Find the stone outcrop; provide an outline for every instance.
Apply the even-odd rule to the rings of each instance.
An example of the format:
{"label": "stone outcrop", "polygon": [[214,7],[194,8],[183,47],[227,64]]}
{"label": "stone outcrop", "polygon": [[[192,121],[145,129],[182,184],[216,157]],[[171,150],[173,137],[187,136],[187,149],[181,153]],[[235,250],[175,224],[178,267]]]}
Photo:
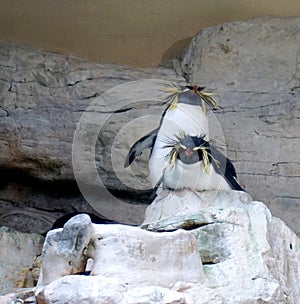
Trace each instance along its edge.
{"label": "stone outcrop", "polygon": [[[47,284],[59,278],[68,274],[77,274],[85,271],[85,265],[84,250],[86,250],[92,236],[92,223],[90,217],[84,214],[80,214],[72,218],[64,225],[64,229],[52,230],[47,233],[42,255],[42,266],[38,283],[38,285],[43,284]],[[51,265],[51,267],[46,267],[43,265]]]}
{"label": "stone outcrop", "polygon": [[[100,225],[92,224],[87,215],[78,215],[65,224],[64,228],[51,231],[48,235],[43,249],[41,277],[35,290],[36,299],[38,304],[71,303],[105,303],[136,304],[140,303],[197,304],[211,303],[226,304],[266,303],[298,304],[300,296],[298,287],[300,282],[300,240],[280,219],[273,217],[264,203],[255,201],[246,193],[235,191],[220,191],[194,192],[186,190],[161,192],[153,203],[148,207],[142,228],[116,224]],[[81,272],[89,258],[93,260],[90,276],[74,275],[74,265]],[[83,243],[82,235],[88,243]]]}
{"label": "stone outcrop", "polygon": [[[0,59],[0,179],[0,213],[1,223],[28,232],[43,232],[50,228],[55,219],[68,212],[80,211],[93,212],[92,208],[124,223],[142,223],[148,193],[143,191],[149,188],[146,155],[125,171],[122,165],[130,145],[137,139],[158,125],[160,115],[164,108],[159,102],[162,97],[158,91],[166,82],[198,84],[217,89],[223,110],[215,113],[210,113],[211,133],[216,143],[227,147],[226,152],[235,164],[239,180],[245,189],[256,199],[266,202],[274,214],[282,219],[298,234],[299,230],[299,149],[299,141],[300,43],[299,18],[263,18],[226,24],[205,29],[195,36],[182,58],[174,61],[174,66],[145,69],[135,69],[113,65],[97,64],[12,43],[1,42]],[[79,160],[79,180],[83,183],[82,188],[92,188],[90,198],[81,194],[76,185],[72,156]],[[112,212],[109,207],[116,202],[103,192],[97,192],[93,187],[99,188],[96,171],[107,189],[122,202]],[[82,135],[78,145],[79,159],[74,153],[74,134]],[[84,170],[95,161],[95,171]],[[144,205],[123,205],[124,202]],[[162,82],[147,81],[159,78]],[[84,115],[85,124],[79,123]],[[86,201],[92,201],[91,208]],[[100,196],[106,197],[101,202]]]}
{"label": "stone outcrop", "polygon": [[187,229],[198,241],[198,246],[206,278],[205,286],[213,289],[224,297],[226,303],[265,303],[299,303],[300,296],[299,290],[296,286],[300,279],[299,265],[300,249],[300,240],[280,219],[273,217],[265,204],[252,200],[248,194],[235,191],[227,192],[223,191],[218,193],[209,191],[200,193],[187,191],[180,192],[166,191],[159,196],[146,210],[145,220],[142,226],[148,229],[156,231],[170,231],[179,227]]}
{"label": "stone outcrop", "polygon": [[44,237],[38,235],[21,233],[13,230],[7,227],[0,227],[0,274],[1,272],[0,281],[0,294],[16,288],[28,288],[33,287],[36,285],[39,274],[39,257],[42,252]]}

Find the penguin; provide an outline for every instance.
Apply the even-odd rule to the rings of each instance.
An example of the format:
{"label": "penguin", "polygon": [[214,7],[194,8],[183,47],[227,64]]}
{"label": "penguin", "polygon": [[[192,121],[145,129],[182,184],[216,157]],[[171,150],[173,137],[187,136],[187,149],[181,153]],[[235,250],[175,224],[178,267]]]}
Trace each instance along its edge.
{"label": "penguin", "polygon": [[180,87],[166,89],[170,94],[165,101],[169,104],[163,113],[158,127],[134,143],[130,149],[124,164],[125,168],[129,166],[145,149],[150,148],[151,150],[149,161],[149,166],[150,180],[153,188],[155,188],[161,178],[163,171],[167,163],[166,161],[170,148],[165,148],[165,143],[166,139],[176,139],[176,134],[182,130],[187,134],[194,136],[201,134],[205,134],[207,139],[209,137],[208,120],[207,115],[206,104],[212,106],[214,110],[220,109],[221,108],[215,98],[213,92],[204,92],[205,87],[193,86]]}
{"label": "penguin", "polygon": [[168,143],[164,146],[169,149],[168,157],[168,164],[165,168],[162,176],[159,182],[163,184],[163,188],[168,189],[180,189],[189,188],[197,191],[216,190],[230,190],[245,191],[239,184],[236,179],[236,172],[234,166],[231,161],[216,148],[205,139],[205,135],[197,136],[192,136],[181,132],[176,139],[170,139]]}

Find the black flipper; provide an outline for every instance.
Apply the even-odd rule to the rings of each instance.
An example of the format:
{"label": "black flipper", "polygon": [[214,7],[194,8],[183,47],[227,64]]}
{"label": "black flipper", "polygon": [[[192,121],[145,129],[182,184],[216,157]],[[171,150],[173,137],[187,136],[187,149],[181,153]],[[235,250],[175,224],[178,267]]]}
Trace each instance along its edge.
{"label": "black flipper", "polygon": [[164,178],[164,172],[163,174],[156,184],[154,188],[156,191],[160,185],[163,184]]}
{"label": "black flipper", "polygon": [[155,129],[146,135],[141,138],[136,142],[134,144],[131,148],[124,163],[124,167],[126,168],[127,167],[139,156],[143,153],[143,151],[149,148],[153,148],[157,135],[159,128],[157,128]]}
{"label": "black flipper", "polygon": [[219,174],[223,176],[230,186],[231,186],[232,190],[245,191],[238,183],[236,179],[236,172],[234,166],[230,160],[213,146],[210,146],[211,153],[212,157],[211,162],[215,171]]}

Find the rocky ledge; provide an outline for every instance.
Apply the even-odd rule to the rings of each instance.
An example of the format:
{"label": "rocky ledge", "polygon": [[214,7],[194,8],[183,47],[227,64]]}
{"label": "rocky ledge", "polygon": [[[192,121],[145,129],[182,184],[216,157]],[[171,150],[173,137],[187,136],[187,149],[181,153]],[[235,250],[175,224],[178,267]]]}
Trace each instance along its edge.
{"label": "rocky ledge", "polygon": [[[270,303],[299,304],[300,264],[300,240],[281,220],[272,216],[265,204],[252,200],[248,194],[236,191],[204,192],[194,192],[186,191],[162,191],[155,201],[148,207],[143,225],[139,227],[115,224],[101,225],[92,224],[87,215],[80,215],[73,218],[62,228],[48,232],[43,249],[41,273],[36,288],[27,291],[28,301],[32,301],[32,292],[38,304],[105,303],[128,304],[155,304],[159,303],[178,304],[223,304]],[[2,303],[17,303],[18,294],[12,294],[1,297]],[[92,262],[87,270],[87,261]],[[24,290],[21,295],[24,299]]]}

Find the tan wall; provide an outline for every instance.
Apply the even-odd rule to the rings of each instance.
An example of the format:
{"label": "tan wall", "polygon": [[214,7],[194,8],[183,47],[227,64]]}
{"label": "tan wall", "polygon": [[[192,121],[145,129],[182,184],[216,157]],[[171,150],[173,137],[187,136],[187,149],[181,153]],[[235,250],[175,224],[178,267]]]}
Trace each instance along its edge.
{"label": "tan wall", "polygon": [[94,61],[116,63],[134,66],[150,66],[155,65],[177,53],[188,43],[190,37],[196,34],[201,28],[225,22],[246,19],[256,16],[270,15],[277,16],[300,16],[300,0],[172,0],[55,0],[28,0],[24,1],[10,0],[0,0],[0,38],[10,40],[28,43],[45,49],[89,59]]}

